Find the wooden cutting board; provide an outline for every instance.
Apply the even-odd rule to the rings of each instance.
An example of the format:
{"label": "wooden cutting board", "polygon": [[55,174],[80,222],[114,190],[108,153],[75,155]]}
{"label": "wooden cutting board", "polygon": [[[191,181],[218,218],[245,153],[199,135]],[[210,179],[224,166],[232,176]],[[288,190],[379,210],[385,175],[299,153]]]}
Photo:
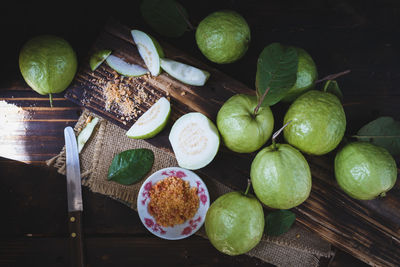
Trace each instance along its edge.
{"label": "wooden cutting board", "polygon": [[[338,188],[334,179],[333,166],[333,152],[329,156],[316,157],[306,156],[311,168],[313,181],[312,191],[308,200],[301,205],[293,209],[297,216],[297,221],[334,245],[350,253],[363,261],[373,265],[400,266],[400,192],[399,181],[386,198],[368,201],[357,201],[349,197]],[[146,94],[147,97],[142,99],[140,104],[136,104],[137,115],[128,120],[116,110],[107,110],[103,93],[104,81],[118,77],[106,64],[102,64],[95,72],[91,71],[88,64],[83,63],[72,85],[67,91],[65,97],[70,100],[92,111],[125,129],[129,129],[139,116],[151,106],[159,97],[164,96],[170,99],[172,106],[172,121],[167,128],[154,138],[146,141],[173,154],[172,149],[168,140],[168,134],[172,122],[185,113],[193,111],[201,112],[214,121],[217,113],[222,104],[231,96],[238,93],[254,94],[254,91],[236,80],[174,48],[160,40],[165,53],[166,57],[180,61],[209,71],[212,75],[205,86],[199,87],[185,85],[164,73],[156,77],[147,76],[130,79],[128,83],[130,91],[135,95]],[[233,153],[221,145],[219,153],[211,164],[204,168],[196,171],[202,178],[212,177],[236,190],[245,190],[252,160],[256,154],[243,154]],[[129,28],[114,21],[110,21],[93,45],[91,52],[100,49],[112,49],[114,55],[124,58],[128,62],[145,66],[137,51],[132,39]],[[278,108],[273,110],[275,118],[282,118],[286,107]],[[277,128],[282,120],[276,120]]]}

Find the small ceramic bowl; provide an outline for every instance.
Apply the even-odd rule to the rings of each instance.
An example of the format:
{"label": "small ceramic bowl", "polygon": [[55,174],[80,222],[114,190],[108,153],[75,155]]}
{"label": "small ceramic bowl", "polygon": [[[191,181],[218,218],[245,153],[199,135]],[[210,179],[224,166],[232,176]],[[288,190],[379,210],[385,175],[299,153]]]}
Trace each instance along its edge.
{"label": "small ceramic bowl", "polygon": [[[170,168],[165,168],[158,171],[149,176],[142,185],[139,191],[137,202],[137,208],[141,221],[148,230],[155,235],[161,238],[171,240],[176,240],[185,238],[193,234],[200,229],[204,222],[206,214],[210,204],[209,194],[205,184],[199,176],[193,172],[179,167],[168,167]],[[156,223],[155,219],[148,213],[148,204],[150,201],[149,191],[155,183],[170,176],[174,176],[189,182],[191,187],[197,187],[197,190],[199,198],[199,207],[194,217],[181,224],[170,227],[163,227]]]}

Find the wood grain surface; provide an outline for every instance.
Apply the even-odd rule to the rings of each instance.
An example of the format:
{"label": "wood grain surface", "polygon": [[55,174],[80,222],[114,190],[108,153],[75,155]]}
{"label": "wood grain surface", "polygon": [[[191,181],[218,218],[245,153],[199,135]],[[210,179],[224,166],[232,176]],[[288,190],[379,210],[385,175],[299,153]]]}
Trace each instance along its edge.
{"label": "wood grain surface", "polygon": [[[396,253],[400,248],[400,218],[398,212],[400,205],[400,192],[398,183],[386,198],[369,201],[357,201],[349,197],[338,188],[334,180],[333,167],[334,152],[326,156],[320,157],[307,157],[313,175],[313,185],[311,195],[305,203],[293,209],[296,213],[298,222],[316,232],[331,243],[351,253],[360,259],[372,265],[381,265],[396,266],[400,261],[400,254]],[[169,96],[172,104],[172,121],[184,114],[191,111],[201,112],[214,121],[217,113],[222,104],[231,96],[238,93],[254,94],[254,90],[215,69],[204,64],[198,60],[160,40],[162,46],[167,57],[207,70],[212,74],[209,80],[203,87],[188,86],[163,73],[156,77],[149,76],[132,79],[133,89],[138,85],[145,89],[150,99],[139,106],[140,110],[145,111],[161,96]],[[112,71],[107,64],[103,65],[93,72],[86,65],[81,68],[74,83],[68,90],[65,97],[112,121],[123,128],[128,130],[140,115],[127,122],[120,119],[124,115],[119,115],[117,110],[106,110],[104,96],[102,92],[104,85],[98,82],[103,77],[113,77]],[[243,190],[245,186],[254,154],[239,154],[231,152],[222,146],[214,161],[206,167],[197,171],[202,177],[213,177],[234,189]],[[131,27],[124,26],[115,20],[110,20],[94,44],[90,53],[97,50],[107,48],[113,50],[115,55],[119,56],[131,63],[145,66],[134,45],[130,32]],[[147,142],[174,154],[168,142],[168,128],[159,135]],[[276,124],[275,128],[279,126],[287,105],[278,105],[274,110]],[[351,102],[345,102],[347,120],[351,122],[351,109],[355,104]],[[356,76],[360,74],[356,71]]]}

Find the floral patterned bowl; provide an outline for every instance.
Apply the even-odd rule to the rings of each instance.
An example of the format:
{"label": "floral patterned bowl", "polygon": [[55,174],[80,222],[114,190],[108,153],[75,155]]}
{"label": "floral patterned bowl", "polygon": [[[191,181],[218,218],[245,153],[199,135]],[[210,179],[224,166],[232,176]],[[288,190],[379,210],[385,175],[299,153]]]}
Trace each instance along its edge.
{"label": "floral patterned bowl", "polygon": [[[195,233],[203,225],[208,208],[209,208],[210,202],[209,194],[206,186],[199,176],[193,172],[179,167],[168,167],[170,168],[165,168],[158,171],[149,176],[142,185],[139,191],[137,203],[137,208],[141,221],[148,230],[155,235],[161,238],[171,240],[176,240],[185,238]],[[148,204],[150,200],[149,191],[155,183],[170,176],[174,176],[189,182],[191,187],[197,187],[198,194],[200,203],[197,212],[194,217],[181,224],[170,227],[163,227],[156,223],[155,219],[148,213]]]}

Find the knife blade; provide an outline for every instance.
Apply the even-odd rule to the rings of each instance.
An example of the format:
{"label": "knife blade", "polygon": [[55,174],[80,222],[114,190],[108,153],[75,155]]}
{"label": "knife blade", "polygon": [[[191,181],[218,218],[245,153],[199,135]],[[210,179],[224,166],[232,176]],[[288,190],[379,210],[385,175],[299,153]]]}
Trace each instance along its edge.
{"label": "knife blade", "polygon": [[71,254],[70,261],[71,266],[76,266],[83,267],[84,265],[83,239],[82,232],[82,222],[81,220],[83,208],[82,198],[81,181],[79,158],[79,156],[76,138],[72,127],[66,127],[64,130],[65,143],[66,149],[66,170],[67,192],[68,214],[68,222],[70,237],[70,250]]}

